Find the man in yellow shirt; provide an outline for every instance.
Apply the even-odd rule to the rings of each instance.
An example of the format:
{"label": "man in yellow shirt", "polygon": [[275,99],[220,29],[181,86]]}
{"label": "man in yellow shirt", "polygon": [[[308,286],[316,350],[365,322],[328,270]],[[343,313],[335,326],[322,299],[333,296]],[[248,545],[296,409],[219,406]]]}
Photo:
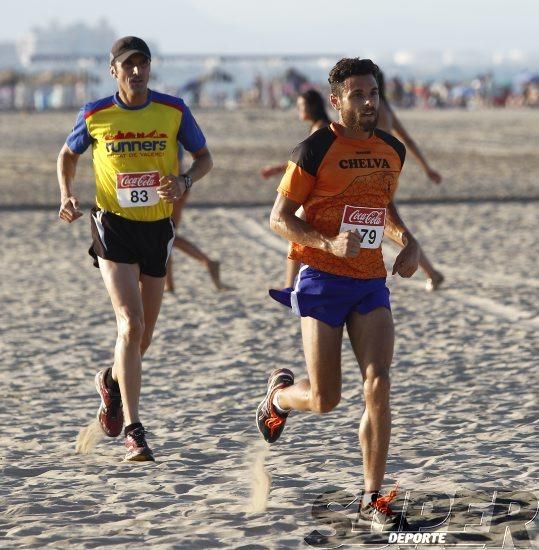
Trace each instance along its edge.
{"label": "man in yellow shirt", "polygon": [[[95,377],[96,388],[101,398],[98,416],[103,431],[110,437],[117,437],[125,424],[126,461],[154,461],[153,451],[148,446],[138,411],[141,382],[141,360],[150,344],[162,301],[167,262],[174,238],[174,228],[170,218],[173,206],[192,185],[211,170],[213,163],[205,138],[189,109],[181,99],[148,89],[151,66],[151,53],[146,43],[140,37],[126,36],[113,43],[110,55],[110,74],[117,82],[118,90],[114,95],[87,104],[81,109],[75,125],[59,154],[57,170],[61,193],[60,218],[69,224],[82,216],[77,199],[72,190],[78,158],[90,146],[96,182],[96,207],[92,210],[91,223],[93,240],[90,252],[100,270],[116,316],[118,333],[113,366],[102,370]],[[178,158],[178,142],[193,156],[193,162],[188,172],[182,173]]]}

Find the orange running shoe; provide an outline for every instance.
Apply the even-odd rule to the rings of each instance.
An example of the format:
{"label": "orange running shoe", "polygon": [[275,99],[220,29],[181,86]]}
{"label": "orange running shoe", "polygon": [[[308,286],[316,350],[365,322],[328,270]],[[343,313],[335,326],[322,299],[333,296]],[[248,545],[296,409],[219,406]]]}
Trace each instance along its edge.
{"label": "orange running shoe", "polygon": [[256,421],[258,429],[264,438],[269,443],[274,443],[280,436],[285,427],[285,423],[289,413],[280,414],[276,410],[273,404],[273,398],[277,390],[293,385],[294,381],[294,375],[289,369],[281,368],[273,371],[268,380],[266,396],[259,405],[256,412]]}
{"label": "orange running shoe", "polygon": [[98,371],[95,377],[95,386],[97,391],[101,398],[101,403],[97,415],[101,427],[105,434],[110,437],[117,437],[121,433],[124,421],[123,410],[122,406],[121,395],[119,391],[115,392],[106,385],[107,375],[109,368]]}
{"label": "orange running shoe", "polygon": [[409,526],[405,516],[401,513],[397,513],[390,507],[390,503],[398,496],[398,483],[395,487],[388,495],[383,496],[379,493],[373,493],[371,497],[371,502],[364,505],[360,505],[359,515],[359,519],[368,522],[373,526],[380,529],[386,526],[392,530],[405,531],[409,529]]}

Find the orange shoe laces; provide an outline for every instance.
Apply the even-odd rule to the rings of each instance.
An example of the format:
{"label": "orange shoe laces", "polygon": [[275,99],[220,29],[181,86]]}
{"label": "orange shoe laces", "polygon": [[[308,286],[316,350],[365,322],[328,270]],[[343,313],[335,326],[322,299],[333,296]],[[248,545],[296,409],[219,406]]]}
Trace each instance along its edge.
{"label": "orange shoe laces", "polygon": [[269,418],[265,421],[265,425],[270,431],[270,436],[273,436],[276,430],[285,422],[286,418],[281,417],[276,411],[273,405],[272,400],[273,402],[273,397],[278,389],[282,388],[276,388],[274,392],[273,392],[269,401],[270,413]]}
{"label": "orange shoe laces", "polygon": [[266,426],[270,431],[270,436],[273,436],[274,432],[284,423],[284,419],[272,411],[272,416],[266,420],[265,424]]}
{"label": "orange shoe laces", "polygon": [[379,497],[372,504],[373,507],[382,514],[390,516],[394,514],[389,505],[397,496],[399,484],[396,483],[395,487],[388,495]]}

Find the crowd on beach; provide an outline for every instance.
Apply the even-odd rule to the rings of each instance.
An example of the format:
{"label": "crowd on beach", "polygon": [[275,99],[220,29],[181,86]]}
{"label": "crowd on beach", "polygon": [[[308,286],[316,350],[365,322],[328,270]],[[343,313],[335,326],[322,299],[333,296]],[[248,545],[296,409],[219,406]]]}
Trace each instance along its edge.
{"label": "crowd on beach", "polygon": [[476,77],[468,81],[433,81],[403,80],[396,76],[387,81],[387,96],[395,106],[407,108],[441,108],[454,107],[469,108],[492,107],[519,107],[524,106],[539,107],[539,77],[526,77],[519,79],[515,79],[512,83],[498,84],[491,73],[476,76]]}
{"label": "crowd on beach", "polygon": [[[403,78],[397,75],[388,75],[386,87],[386,97],[398,108],[434,109],[439,108],[461,108],[465,109],[517,107],[539,107],[539,75],[526,71],[505,82],[497,81],[492,73],[481,74],[469,79],[460,80]],[[266,77],[256,74],[249,85],[240,85],[233,74],[221,69],[215,69],[201,76],[176,85],[167,84],[161,81],[154,83],[157,89],[183,97],[195,108],[257,108],[286,109],[294,106],[298,95],[309,89],[316,89],[326,96],[330,93],[326,82],[315,82],[298,69],[291,67],[278,76]],[[17,110],[34,111],[74,109],[95,96],[99,80],[85,72],[81,74],[47,71],[41,75],[26,76],[3,70],[0,74],[0,111]]]}
{"label": "crowd on beach", "polygon": [[[386,95],[393,105],[400,108],[417,108],[422,109],[445,108],[462,108],[466,109],[504,107],[539,107],[539,76],[524,75],[509,82],[499,84],[490,72],[468,80],[457,81],[447,80],[434,80],[404,79],[396,75],[386,80]],[[298,95],[308,89],[316,89],[327,96],[329,88],[325,85],[308,81],[295,71],[291,71],[283,77],[267,80],[257,77],[250,88],[238,91],[235,102],[238,106],[259,106],[271,108],[286,108],[294,104]],[[212,97],[209,93],[202,101],[202,104],[216,106],[225,105],[226,97],[217,94]]]}

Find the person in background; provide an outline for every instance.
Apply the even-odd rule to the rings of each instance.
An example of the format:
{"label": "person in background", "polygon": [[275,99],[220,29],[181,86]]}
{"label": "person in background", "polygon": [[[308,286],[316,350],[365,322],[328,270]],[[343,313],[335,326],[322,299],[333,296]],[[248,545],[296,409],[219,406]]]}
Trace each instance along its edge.
{"label": "person in background", "polygon": [[[182,196],[179,201],[174,204],[171,218],[173,220],[176,232],[174,237],[173,246],[199,262],[206,268],[213,284],[217,290],[226,290],[232,288],[227,285],[223,284],[220,277],[220,262],[212,259],[193,243],[184,237],[176,234],[181,221],[182,212],[189,196],[189,192],[185,192]],[[167,266],[164,291],[169,292],[174,292],[175,288],[173,272],[173,257],[171,253]]]}
{"label": "person in background", "polygon": [[[385,81],[383,73],[381,71],[378,76],[380,103],[379,117],[377,127],[378,128],[397,137],[403,142],[407,149],[417,160],[423,169],[429,180],[436,184],[442,183],[442,176],[435,170],[430,165],[416,143],[407,131],[391,107],[385,95]],[[433,291],[438,289],[442,284],[444,280],[442,273],[436,270],[425,254],[421,246],[419,266],[425,274],[427,278],[426,287],[427,291]],[[387,236],[399,245],[388,232]]]}
{"label": "person in background", "polygon": [[[331,122],[327,112],[325,102],[323,97],[317,90],[311,89],[297,96],[297,107],[299,119],[310,123],[309,136],[319,130],[328,126]],[[287,257],[286,266],[285,283],[285,287],[291,287],[300,268],[300,262],[289,257]],[[261,174],[264,179],[268,179],[273,176],[284,174],[287,167],[287,163],[266,166],[261,170]],[[304,220],[304,213],[301,206],[296,214]],[[289,246],[289,256],[291,248]]]}

